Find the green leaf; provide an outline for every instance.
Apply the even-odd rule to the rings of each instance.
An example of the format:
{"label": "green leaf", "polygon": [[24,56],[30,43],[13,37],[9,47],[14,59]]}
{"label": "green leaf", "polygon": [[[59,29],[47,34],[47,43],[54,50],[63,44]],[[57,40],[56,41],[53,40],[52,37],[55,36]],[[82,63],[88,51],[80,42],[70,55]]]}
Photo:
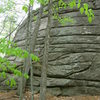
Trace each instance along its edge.
{"label": "green leaf", "polygon": [[3,72],[2,73],[3,78],[6,78],[6,74],[7,73]]}
{"label": "green leaf", "polygon": [[78,0],[79,3],[81,3],[81,0]]}
{"label": "green leaf", "polygon": [[0,9],[0,13],[4,12],[3,8],[1,6]]}
{"label": "green leaf", "polygon": [[4,72],[7,71],[7,69],[4,65],[2,69]]}
{"label": "green leaf", "polygon": [[6,82],[6,85],[10,85],[10,83],[8,79]]}
{"label": "green leaf", "polygon": [[91,13],[93,13],[93,10],[91,9],[87,10]]}
{"label": "green leaf", "polygon": [[68,4],[70,8],[73,8],[74,6],[73,2],[71,2]]}
{"label": "green leaf", "polygon": [[94,19],[94,13],[92,9],[87,10],[89,11],[91,17]]}
{"label": "green leaf", "polygon": [[25,73],[24,76],[27,80],[29,78],[28,74]]}
{"label": "green leaf", "polygon": [[11,78],[11,80],[9,81],[11,81],[10,85],[11,87],[16,86],[16,82],[15,79]]}
{"label": "green leaf", "polygon": [[32,18],[36,21],[37,20],[37,16],[35,16]]}
{"label": "green leaf", "polygon": [[84,12],[84,8],[82,6],[80,9],[80,13],[83,14]]}
{"label": "green leaf", "polygon": [[27,13],[28,12],[28,8],[25,4],[22,8],[22,10],[23,10]]}
{"label": "green leaf", "polygon": [[86,3],[82,4],[84,5],[84,9],[87,10],[88,10],[88,4]]}
{"label": "green leaf", "polygon": [[40,4],[44,5],[49,2],[47,1],[49,0],[37,0]]}
{"label": "green leaf", "polygon": [[80,8],[81,4],[79,2],[77,5],[77,8]]}
{"label": "green leaf", "polygon": [[30,5],[33,6],[34,2],[34,0],[30,0]]}
{"label": "green leaf", "polygon": [[34,61],[38,62],[39,60],[39,58],[37,56],[33,55],[31,55],[33,61]]}
{"label": "green leaf", "polygon": [[88,17],[88,22],[91,23],[92,23],[92,17]]}
{"label": "green leaf", "polygon": [[89,18],[89,13],[87,9],[85,12],[85,16],[86,14]]}

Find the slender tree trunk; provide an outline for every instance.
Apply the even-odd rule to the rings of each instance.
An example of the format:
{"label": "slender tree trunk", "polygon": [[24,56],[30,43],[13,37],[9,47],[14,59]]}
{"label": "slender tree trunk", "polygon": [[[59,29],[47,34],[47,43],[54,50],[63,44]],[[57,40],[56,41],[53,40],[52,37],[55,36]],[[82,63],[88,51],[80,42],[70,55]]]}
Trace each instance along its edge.
{"label": "slender tree trunk", "polygon": [[44,48],[43,62],[42,70],[41,68],[42,72],[41,76],[40,89],[40,98],[38,99],[42,100],[46,100],[46,93],[47,79],[47,74],[48,62],[48,58],[49,44],[50,35],[51,25],[51,16],[52,18],[51,14],[52,16],[51,12],[52,0],[49,0],[48,7],[48,22],[47,26],[45,39]]}
{"label": "slender tree trunk", "polygon": [[[34,52],[35,46],[36,45],[36,39],[37,39],[37,36],[39,31],[40,23],[41,22],[42,12],[43,12],[43,6],[41,5],[41,6],[39,13],[36,23],[33,34],[32,34],[32,40],[30,42],[31,47],[30,47],[30,51],[32,53]],[[33,68],[31,64],[31,81],[30,81],[31,83],[32,100],[33,100],[34,90],[33,90],[33,82],[34,80],[33,80]],[[32,63],[31,63],[32,64]]]}
{"label": "slender tree trunk", "polygon": [[31,76],[30,80],[31,86],[31,100],[34,100],[34,93],[33,80],[33,71],[32,60],[30,58],[31,66]]}
{"label": "slender tree trunk", "polygon": [[[20,92],[19,90],[20,94],[19,100],[23,100],[23,87],[22,89],[23,83],[23,75],[20,79]],[[23,68],[22,66],[21,71],[23,74]]]}
{"label": "slender tree trunk", "polygon": [[[31,73],[30,78],[31,90],[31,100],[34,100],[34,93],[33,80],[33,70],[32,61],[31,57],[29,57],[30,65],[30,70],[31,68],[30,73]],[[30,29],[28,30],[30,30],[29,43],[29,52],[31,55],[31,41],[32,29],[32,14],[31,16],[32,12],[30,15],[30,20],[29,25]],[[32,6],[32,8],[33,8],[33,7]]]}
{"label": "slender tree trunk", "polygon": [[32,45],[31,52],[32,53],[33,53],[35,48],[37,36],[38,36],[39,29],[41,21],[41,19],[43,11],[43,5],[41,5],[38,16],[36,22],[34,30],[32,34],[31,47]]}
{"label": "slender tree trunk", "polygon": [[[11,28],[12,24],[11,26],[12,22],[10,20],[10,26],[9,33],[11,33],[11,30],[12,26]],[[9,35],[9,41],[11,39],[11,35]]]}
{"label": "slender tree trunk", "polygon": [[[36,23],[34,30],[32,34],[30,45],[31,45],[30,50],[31,53],[33,53],[35,48],[36,42],[37,37],[40,25],[42,13],[43,11],[43,6],[41,6],[41,9],[40,9],[38,17]],[[25,67],[25,73],[27,73],[28,75],[30,68],[28,67],[29,66]],[[25,78],[24,85],[24,89],[26,84],[26,80]],[[32,73],[33,73],[33,72],[32,71]]]}
{"label": "slender tree trunk", "polygon": [[[30,4],[29,6],[29,11],[28,16],[27,29],[26,42],[25,48],[30,54],[30,41],[31,34],[30,31],[31,33],[30,29],[31,31],[30,25],[31,21],[30,23],[30,15],[31,17],[30,12]],[[19,88],[20,92],[18,91],[20,94],[20,100],[24,99],[23,98],[23,94],[25,90],[25,86],[24,81],[26,84],[26,80],[23,75],[20,82],[22,83],[20,83]],[[25,57],[24,63],[24,67],[25,67],[23,71],[23,73],[26,73],[25,68],[31,67],[30,65],[31,61],[30,63],[30,57],[29,55],[26,59]],[[28,74],[28,73],[27,72],[27,74]]]}
{"label": "slender tree trunk", "polygon": [[[38,17],[36,21],[36,24],[33,33],[31,34],[32,36],[30,36],[31,38],[30,38],[30,42],[29,41],[26,41],[26,46],[25,47],[26,47],[26,50],[27,50],[29,44],[30,44],[30,53],[33,53],[35,48],[36,40],[37,39],[38,31],[39,31],[40,23],[41,22],[42,13],[43,13],[43,6],[42,5],[39,11]],[[32,60],[30,59],[30,57],[27,58],[27,59],[25,59],[25,61],[24,61],[24,67],[25,67],[24,72],[28,74],[30,69],[31,68],[31,78],[30,78],[30,81],[31,81],[32,100],[35,98],[33,96],[34,95],[34,91],[33,91],[33,67],[32,67]],[[25,90],[25,86],[26,86],[26,79],[24,79],[24,81],[23,81],[23,86],[20,86],[20,84],[19,84],[19,87],[18,87],[19,89],[18,90],[20,90],[21,87],[23,88],[22,91],[24,91]],[[26,38],[28,38],[29,37],[28,34],[27,35]],[[29,62],[31,67],[29,67]],[[18,91],[17,95],[20,92]],[[29,22],[29,18],[28,18],[28,22]],[[28,43],[30,43],[28,44]],[[29,23],[28,23],[29,24]],[[28,32],[27,32],[28,33]]]}

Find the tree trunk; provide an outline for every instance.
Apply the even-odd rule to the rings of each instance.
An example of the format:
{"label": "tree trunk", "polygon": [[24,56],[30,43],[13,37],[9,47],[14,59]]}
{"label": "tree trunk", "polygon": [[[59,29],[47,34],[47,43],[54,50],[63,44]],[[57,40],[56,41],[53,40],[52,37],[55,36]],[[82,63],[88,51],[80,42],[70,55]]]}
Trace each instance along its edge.
{"label": "tree trunk", "polygon": [[[39,13],[34,30],[30,37],[32,37],[32,38],[29,38],[30,39],[30,42],[26,40],[26,51],[28,47],[28,42],[30,46],[30,53],[33,53],[35,48],[36,40],[37,39],[38,31],[39,31],[40,23],[41,22],[42,13],[43,13],[43,6],[41,6],[40,10],[39,10]],[[24,62],[24,67],[25,67],[24,72],[28,74],[30,69],[31,68],[31,91],[32,91],[32,98],[33,98],[34,91],[33,91],[33,67],[32,67],[32,60],[30,59],[30,57],[26,58]],[[24,79],[24,81],[23,81],[23,88],[22,91],[24,91],[25,90],[25,86],[26,86],[26,79]],[[20,83],[18,87],[19,89],[18,89],[18,93],[17,94],[19,94],[20,93],[19,91],[21,86],[20,86]],[[28,39],[29,36],[28,36],[28,34],[27,34],[26,39]],[[29,22],[29,18],[28,18],[28,22]],[[29,65],[31,66],[30,68]],[[29,64],[29,63],[31,63]],[[31,65],[30,64],[31,64]]]}
{"label": "tree trunk", "polygon": [[[26,35],[26,45],[25,45],[25,48],[30,53],[30,37],[31,37],[31,31],[30,30],[31,30],[30,23],[31,23],[31,18],[30,19],[31,15],[30,15],[30,5],[29,5],[28,22],[27,22],[27,35]],[[19,91],[18,92],[20,93],[20,100],[24,98],[22,97],[25,90],[25,86],[26,84],[25,83],[26,83],[26,80],[23,75],[20,82],[21,82],[19,86]],[[31,62],[30,62],[30,55],[27,58],[25,58],[25,60],[24,60],[24,70],[23,70],[23,73],[27,73],[28,75],[27,70],[25,70],[31,67]],[[20,91],[20,92],[19,92]]]}
{"label": "tree trunk", "polygon": [[52,16],[51,12],[52,0],[49,0],[48,7],[48,22],[47,26],[45,39],[44,48],[43,62],[43,65],[41,70],[42,72],[41,76],[40,89],[40,98],[38,99],[42,100],[46,100],[46,93],[47,79],[47,74],[48,62],[48,58],[49,44],[50,35],[51,25],[51,16],[52,18],[51,14]]}
{"label": "tree trunk", "polygon": [[[20,95],[19,100],[23,100],[23,87],[22,89],[23,83],[23,75],[20,79],[20,82],[19,87],[20,87],[19,91]],[[23,67],[21,67],[21,72],[23,72]]]}
{"label": "tree trunk", "polygon": [[[37,37],[40,25],[42,13],[43,11],[43,6],[42,6],[39,12],[39,13],[36,23],[34,30],[34,33],[33,31],[32,36],[30,44],[30,52],[33,53],[35,48],[36,42]],[[25,73],[27,73],[28,75],[30,68],[28,67],[29,66],[25,67]],[[25,88],[26,82],[26,78],[24,81],[24,87],[22,88]]]}
{"label": "tree trunk", "polygon": [[37,18],[34,30],[32,34],[31,47],[31,53],[34,53],[35,45],[36,45],[36,41],[38,34],[41,21],[41,19],[43,11],[43,5],[41,5],[38,16],[38,18]]}

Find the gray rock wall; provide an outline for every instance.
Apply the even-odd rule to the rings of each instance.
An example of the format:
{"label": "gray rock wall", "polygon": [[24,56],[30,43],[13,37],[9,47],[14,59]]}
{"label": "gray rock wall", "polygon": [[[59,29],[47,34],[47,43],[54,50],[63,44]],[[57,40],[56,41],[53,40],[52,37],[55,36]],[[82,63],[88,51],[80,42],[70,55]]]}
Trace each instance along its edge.
{"label": "gray rock wall", "polygon": [[[48,76],[47,83],[48,91],[53,94],[56,95],[69,95],[67,96],[76,95],[100,95],[100,0],[85,0],[85,2],[88,2],[91,7],[94,11],[95,15],[95,20],[90,25],[86,16],[80,14],[80,12],[76,9],[72,10],[70,9],[61,11],[61,15],[66,16],[71,16],[77,22],[73,23],[66,23],[66,25],[62,25],[56,20],[52,20],[52,25],[50,42],[49,57],[49,65],[47,74]],[[42,64],[42,60],[44,47],[44,43],[45,31],[47,23],[47,17],[43,14],[41,25],[39,30],[39,34],[37,40],[35,51],[34,53],[41,58],[39,63],[35,63],[33,64],[34,72],[34,81],[33,83],[35,87],[35,92],[39,92],[40,81],[40,77]],[[25,47],[26,26],[26,19],[19,28],[14,39],[18,46],[24,49]],[[22,64],[22,60],[17,58],[13,58],[9,60],[16,62],[18,66]],[[35,22],[33,20],[32,24],[34,29]],[[27,85],[28,87],[29,85],[29,81]]]}

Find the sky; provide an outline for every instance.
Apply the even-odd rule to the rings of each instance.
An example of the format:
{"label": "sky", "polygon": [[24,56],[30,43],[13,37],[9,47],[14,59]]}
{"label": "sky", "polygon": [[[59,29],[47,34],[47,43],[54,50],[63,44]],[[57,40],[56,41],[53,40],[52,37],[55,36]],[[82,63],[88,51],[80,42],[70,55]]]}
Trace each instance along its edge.
{"label": "sky", "polygon": [[[29,0],[15,0],[17,5],[16,8],[17,10],[21,12],[20,14],[19,12],[19,17],[18,22],[22,21],[20,20],[27,14],[23,11],[22,10],[22,6],[26,3],[27,5],[28,1]],[[34,10],[38,8],[39,8],[39,4],[35,1],[37,0],[35,0],[33,8]]]}

